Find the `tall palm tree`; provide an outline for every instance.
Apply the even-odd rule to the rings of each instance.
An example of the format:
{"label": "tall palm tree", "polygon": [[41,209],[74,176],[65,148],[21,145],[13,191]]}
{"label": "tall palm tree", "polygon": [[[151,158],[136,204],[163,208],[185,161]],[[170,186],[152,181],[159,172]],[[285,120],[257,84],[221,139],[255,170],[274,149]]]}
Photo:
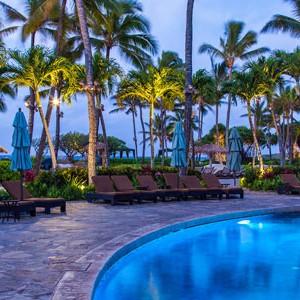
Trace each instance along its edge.
{"label": "tall palm tree", "polygon": [[201,143],[203,128],[203,119],[205,114],[212,110],[210,103],[211,96],[210,96],[212,88],[213,83],[213,79],[208,71],[204,69],[199,69],[193,76],[193,85],[197,91],[197,94],[194,95],[194,103],[198,105],[198,133],[197,142]]}
{"label": "tall palm tree", "polygon": [[[26,41],[29,37],[31,39],[30,44],[31,44],[31,48],[35,46],[35,42],[37,33],[40,33],[45,36],[53,36],[53,30],[51,27],[52,20],[57,17],[59,0],[37,0],[33,1],[27,0],[25,2],[26,11],[25,15],[20,12],[2,1],[0,1],[0,6],[6,15],[8,20],[15,25],[5,28],[0,31],[0,36],[8,36],[12,33],[20,29],[21,29],[21,38],[22,42]],[[30,89],[30,98],[28,126],[30,141],[32,140],[34,123],[35,103],[34,92]]]}
{"label": "tall palm tree", "polygon": [[96,53],[93,57],[93,69],[94,79],[97,84],[95,87],[96,113],[96,135],[98,138],[99,124],[99,118],[101,124],[103,136],[103,140],[105,145],[105,165],[108,166],[109,164],[109,160],[108,145],[106,129],[103,113],[104,109],[104,105],[102,103],[102,98],[112,93],[115,86],[116,86],[118,78],[122,77],[123,71],[119,64],[113,59],[108,60],[103,57],[101,53]]}
{"label": "tall palm tree", "polygon": [[148,21],[141,15],[142,7],[140,2],[136,0],[122,0],[116,1],[106,0],[86,1],[84,2],[91,13],[88,16],[88,20],[91,31],[91,42],[97,51],[104,51],[107,59],[111,58],[111,53],[112,49],[117,48],[119,54],[131,63],[140,68],[144,68],[146,64],[151,63],[151,55],[156,54],[158,46],[156,41],[150,33],[150,26]]}
{"label": "tall palm tree", "polygon": [[110,113],[116,113],[124,110],[127,115],[131,114],[132,118],[133,128],[133,138],[135,146],[135,150],[136,158],[138,158],[138,143],[136,126],[137,108],[139,105],[139,99],[135,97],[134,99],[133,97],[121,99],[117,99],[117,96],[120,91],[125,88],[125,90],[129,83],[130,84],[126,78],[120,83],[117,93],[118,94],[114,97],[117,101],[113,105],[118,107],[114,109],[109,112]]}
{"label": "tall palm tree", "polygon": [[262,28],[261,32],[264,33],[275,32],[275,33],[279,32],[288,33],[293,37],[298,38],[300,37],[300,1],[298,0],[285,0],[283,1],[288,2],[291,4],[292,8],[292,13],[294,14],[295,18],[287,16],[277,14],[273,16],[272,20],[266,23],[266,25]]}
{"label": "tall palm tree", "polygon": [[216,141],[218,146],[219,144],[219,135],[220,137],[219,130],[219,108],[223,102],[222,102],[221,98],[222,99],[226,93],[226,88],[224,88],[224,84],[227,78],[226,69],[226,65],[224,62],[219,64],[214,64],[213,59],[211,60],[212,66],[211,76],[212,78],[211,95],[213,103],[215,106],[215,119],[216,137]]}
{"label": "tall palm tree", "polygon": [[40,89],[56,85],[59,81],[60,75],[67,77],[70,77],[69,71],[70,67],[70,64],[67,59],[56,57],[51,51],[39,46],[36,46],[23,53],[18,50],[13,50],[9,51],[9,57],[12,62],[7,64],[5,67],[5,71],[2,75],[2,77],[6,82],[10,82],[15,86],[26,87],[30,87],[34,93],[38,110],[47,136],[49,147],[52,159],[52,166],[54,170],[56,167],[56,159],[53,144],[44,114],[40,97]]}
{"label": "tall palm tree", "polygon": [[120,99],[124,99],[132,97],[137,97],[146,100],[150,104],[149,119],[150,132],[151,154],[151,167],[154,168],[154,140],[153,129],[154,107],[159,98],[163,97],[167,94],[179,95],[183,92],[180,83],[177,81],[171,81],[170,78],[174,78],[172,69],[166,68],[159,70],[152,66],[148,66],[146,76],[143,81],[134,81],[125,89],[120,92],[117,97]]}
{"label": "tall palm tree", "polygon": [[[11,97],[15,97],[16,93],[16,91],[11,85],[6,83],[7,82],[2,82],[1,75],[0,77],[0,112],[5,112],[7,108],[4,98],[4,95],[8,95]],[[3,72],[4,70],[5,65],[7,62],[7,51],[3,42],[4,41],[0,41],[0,72]]]}
{"label": "tall palm tree", "polygon": [[84,48],[86,72],[86,90],[88,102],[89,131],[89,136],[88,159],[88,181],[90,185],[92,182],[92,176],[96,176],[96,134],[95,107],[94,95],[93,91],[94,85],[93,73],[92,52],[89,33],[84,4],[83,0],[75,0],[76,7],[77,11]]}
{"label": "tall palm tree", "polygon": [[254,127],[253,118],[252,120],[251,104],[254,99],[262,97],[267,92],[267,86],[265,82],[265,79],[262,73],[257,69],[253,68],[251,71],[239,72],[234,73],[234,77],[233,86],[234,94],[238,96],[242,101],[246,102],[249,125],[252,132],[254,143],[258,158],[261,172],[263,169],[263,160],[259,144],[258,142],[257,133]]}
{"label": "tall palm tree", "polygon": [[187,0],[186,21],[185,44],[185,91],[184,89],[185,95],[185,116],[184,133],[186,141],[186,158],[188,158],[189,154],[191,134],[192,130],[192,122],[191,122],[193,102],[192,99],[195,91],[192,84],[192,74],[193,76],[192,67],[192,59],[193,25],[193,14],[194,0]]}
{"label": "tall palm tree", "polygon": [[[245,25],[243,22],[237,21],[230,21],[225,24],[225,37],[220,39],[220,49],[217,48],[209,44],[202,44],[199,48],[198,53],[207,53],[215,57],[221,58],[226,64],[228,68],[228,72],[229,80],[232,81],[232,75],[233,69],[235,65],[236,59],[245,60],[259,55],[270,50],[266,47],[262,47],[251,51],[249,49],[254,46],[257,42],[257,34],[253,31],[249,31],[244,35],[242,35]],[[228,103],[226,119],[226,134],[225,136],[226,146],[228,149],[228,142],[230,121],[231,109],[231,93],[229,93],[228,98]]]}

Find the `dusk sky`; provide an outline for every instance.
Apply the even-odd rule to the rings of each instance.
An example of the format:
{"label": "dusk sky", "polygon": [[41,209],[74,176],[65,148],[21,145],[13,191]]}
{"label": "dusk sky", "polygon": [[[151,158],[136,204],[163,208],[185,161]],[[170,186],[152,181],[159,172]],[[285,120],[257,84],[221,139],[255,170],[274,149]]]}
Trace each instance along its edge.
{"label": "dusk sky", "polygon": [[[224,36],[224,24],[230,20],[242,21],[246,24],[244,34],[249,30],[253,30],[259,33],[263,26],[276,14],[292,16],[292,9],[290,5],[282,0],[250,0],[246,1],[236,0],[195,0],[193,23],[193,73],[202,68],[210,69],[210,61],[208,55],[204,54],[200,55],[197,52],[200,45],[207,42],[219,48],[219,39]],[[151,32],[157,40],[159,45],[159,55],[163,51],[175,51],[184,59],[185,28],[186,16],[186,6],[187,0],[142,0],[145,16],[151,21]],[[78,97],[77,101],[73,101],[72,108],[62,103],[62,110],[64,114],[61,124],[61,132],[77,131],[88,134],[88,122],[87,101],[85,97]],[[133,147],[133,141],[131,117],[121,113],[111,115],[107,113],[112,109],[112,100],[104,98],[105,112],[105,118],[108,135],[117,137],[125,141],[128,147]],[[28,112],[23,103],[24,93],[20,93],[14,100],[6,98],[8,109],[5,113],[0,113],[1,124],[0,131],[0,145],[12,152],[11,139],[13,131],[12,122],[18,107],[21,107],[27,118]],[[274,49],[280,49],[288,51],[294,50],[299,44],[297,40],[292,38],[287,34],[280,33],[276,34],[260,34],[256,48],[264,46]],[[231,126],[248,126],[247,119],[239,116],[245,113],[244,105],[240,103],[238,107],[233,109],[232,113]],[[25,49],[28,44],[22,45],[18,42],[20,33],[12,37],[3,39],[7,47]],[[204,120],[204,135],[214,126],[214,115],[207,115]],[[40,117],[36,114],[34,133],[35,138],[40,137],[41,127]],[[5,2],[15,8],[21,9],[23,1],[19,0],[6,0]],[[220,117],[220,122],[225,124],[226,105],[222,107]],[[55,127],[55,122],[53,118],[50,125],[50,132],[54,137]],[[144,120],[148,122],[148,112],[144,111]],[[119,59],[120,63],[128,69],[128,65]],[[40,40],[40,44],[47,44],[44,40]]]}

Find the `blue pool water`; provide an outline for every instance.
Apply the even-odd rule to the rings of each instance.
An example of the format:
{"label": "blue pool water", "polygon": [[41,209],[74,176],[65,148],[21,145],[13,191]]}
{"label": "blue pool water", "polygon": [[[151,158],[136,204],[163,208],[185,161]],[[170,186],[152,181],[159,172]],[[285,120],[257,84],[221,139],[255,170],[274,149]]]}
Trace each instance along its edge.
{"label": "blue pool water", "polygon": [[263,216],[219,222],[195,227],[175,232],[143,245],[120,259],[108,270],[94,289],[93,299],[102,300],[213,300],[221,299],[266,300],[300,299],[300,214],[273,214]]}

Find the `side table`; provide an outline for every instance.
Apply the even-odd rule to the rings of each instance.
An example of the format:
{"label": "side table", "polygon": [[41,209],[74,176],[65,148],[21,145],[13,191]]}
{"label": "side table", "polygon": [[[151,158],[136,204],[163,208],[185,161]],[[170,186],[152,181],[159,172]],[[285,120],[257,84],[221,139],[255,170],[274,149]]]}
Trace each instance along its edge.
{"label": "side table", "polygon": [[2,224],[5,220],[8,221],[9,221],[10,218],[13,218],[14,222],[16,222],[16,220],[20,220],[20,212],[18,204],[19,200],[2,200],[2,204],[3,203],[5,207],[4,214],[2,221]]}

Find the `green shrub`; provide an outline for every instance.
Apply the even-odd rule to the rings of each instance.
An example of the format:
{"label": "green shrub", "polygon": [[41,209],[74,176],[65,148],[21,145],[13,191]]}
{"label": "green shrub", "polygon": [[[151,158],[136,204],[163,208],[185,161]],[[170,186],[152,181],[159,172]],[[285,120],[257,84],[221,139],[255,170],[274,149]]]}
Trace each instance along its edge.
{"label": "green shrub", "polygon": [[20,180],[20,172],[14,171],[10,169],[11,161],[5,160],[1,160],[0,163],[0,182],[4,181],[15,180]]}
{"label": "green shrub", "polygon": [[66,185],[62,192],[62,197],[66,200],[73,200],[84,199],[85,197],[82,189],[74,185]]}

